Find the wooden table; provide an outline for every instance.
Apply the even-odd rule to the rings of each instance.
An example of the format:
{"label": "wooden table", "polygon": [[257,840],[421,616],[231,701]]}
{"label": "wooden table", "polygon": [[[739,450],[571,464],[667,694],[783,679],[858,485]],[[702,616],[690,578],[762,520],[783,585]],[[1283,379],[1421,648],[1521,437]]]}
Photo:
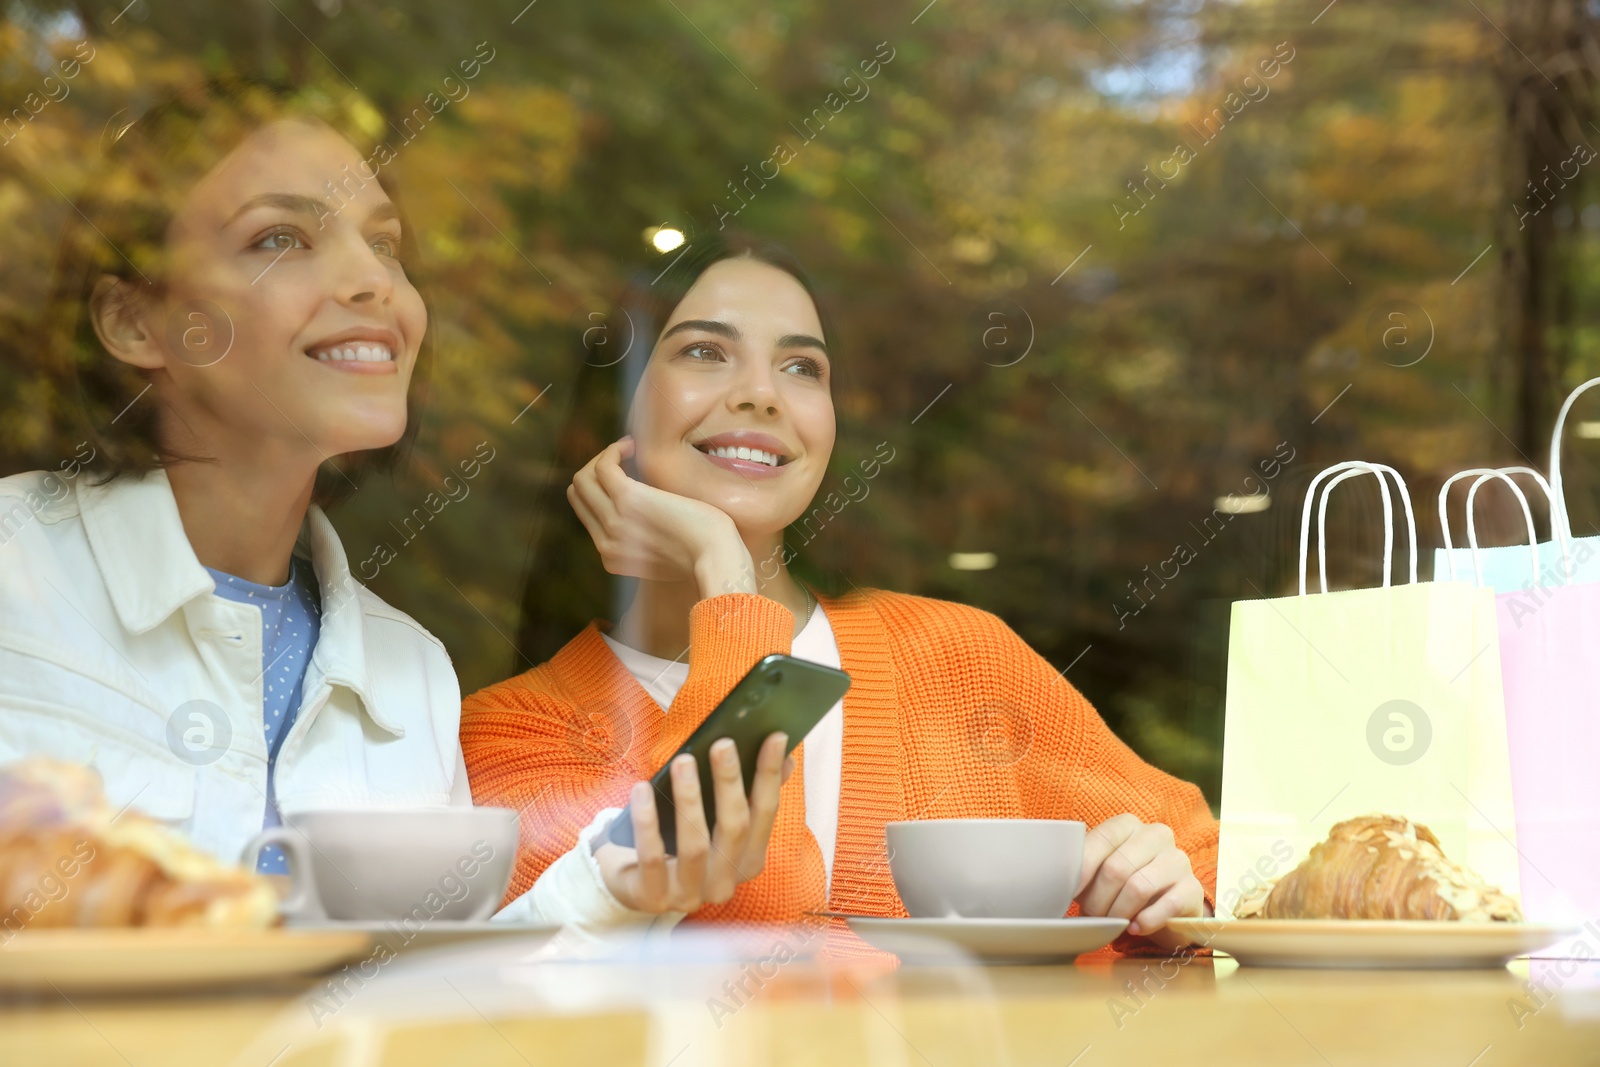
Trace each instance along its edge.
{"label": "wooden table", "polygon": [[[459,954],[400,957],[375,978],[181,997],[10,997],[0,1002],[0,1064],[267,1067],[470,1064],[477,1067],[573,1064],[663,1067],[786,1065],[913,1067],[1004,1064],[1094,1067],[1104,1064],[1176,1064],[1494,1067],[1504,1065],[1600,1064],[1600,963],[1519,961],[1504,970],[1460,972],[1303,971],[1241,968],[1228,959],[1029,967],[904,967],[897,971],[827,968],[802,960],[770,965],[759,988],[744,965],[710,962],[530,963],[523,957]],[[1549,991],[1529,993],[1530,980]]]}

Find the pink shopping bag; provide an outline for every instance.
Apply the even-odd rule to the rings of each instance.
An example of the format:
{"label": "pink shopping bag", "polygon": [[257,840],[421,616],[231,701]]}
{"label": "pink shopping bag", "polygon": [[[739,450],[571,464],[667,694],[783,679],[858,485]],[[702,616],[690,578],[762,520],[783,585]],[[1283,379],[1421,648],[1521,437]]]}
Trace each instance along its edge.
{"label": "pink shopping bag", "polygon": [[[1570,542],[1561,529],[1553,543],[1528,545],[1532,578],[1521,590],[1502,592],[1495,599],[1524,914],[1528,920],[1579,924],[1600,918],[1600,776],[1595,765],[1600,753],[1600,583],[1570,584]],[[1502,472],[1485,472],[1473,484],[1473,490],[1491,477],[1509,481]],[[1477,549],[1468,494],[1468,541]],[[1512,485],[1525,516],[1531,518],[1526,502]],[[1553,553],[1556,560],[1539,559]]]}

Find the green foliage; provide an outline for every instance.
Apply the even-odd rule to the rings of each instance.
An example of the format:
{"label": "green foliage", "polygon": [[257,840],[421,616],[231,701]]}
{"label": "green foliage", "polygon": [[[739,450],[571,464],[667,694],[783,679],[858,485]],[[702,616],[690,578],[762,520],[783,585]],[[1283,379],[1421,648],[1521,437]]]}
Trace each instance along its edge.
{"label": "green foliage", "polygon": [[[736,226],[789,244],[817,275],[841,324],[843,467],[890,441],[898,458],[805,554],[812,566],[867,584],[970,601],[999,614],[1082,688],[1137,749],[1217,794],[1228,600],[1284,592],[1300,490],[1312,469],[1353,455],[1392,462],[1411,475],[1419,501],[1452,469],[1509,459],[1499,346],[1502,278],[1496,251],[1459,276],[1505,225],[1499,87],[1490,67],[1502,41],[1469,4],[1337,5],[1313,21],[1304,4],[949,2],[932,5],[826,0],[493,4],[146,4],[120,18],[71,5],[15,3],[0,33],[0,102],[20,104],[81,24],[99,52],[62,102],[50,104],[0,151],[0,470],[50,466],[73,449],[30,331],[48,281],[57,231],[108,119],[222,67],[361,93],[391,129],[485,40],[496,52],[471,89],[400,150],[394,171],[420,234],[439,360],[413,469],[367,486],[335,516],[354,561],[386,541],[397,551],[373,586],[445,640],[468,691],[522,668],[511,650],[529,548],[587,327],[629,276],[665,264],[640,236],[659,223],[704,233],[737,203]],[[402,548],[394,525],[483,440],[496,450],[471,492]],[[1368,319],[1388,299],[1409,299],[1432,319],[1432,350],[1413,367],[1374,340]],[[1265,512],[1236,516],[1212,539],[1199,530],[1221,494],[1241,494],[1283,441],[1296,455]],[[1568,188],[1575,252],[1565,266],[1580,297],[1589,294],[1599,215]],[[1600,367],[1600,335],[1580,299],[1566,324],[1574,373]],[[1181,543],[1195,550],[1174,580],[1143,584]],[[783,144],[794,154],[776,178],[743,184]],[[950,552],[996,553],[993,570],[952,570]],[[860,67],[882,47],[893,54],[869,81]]]}

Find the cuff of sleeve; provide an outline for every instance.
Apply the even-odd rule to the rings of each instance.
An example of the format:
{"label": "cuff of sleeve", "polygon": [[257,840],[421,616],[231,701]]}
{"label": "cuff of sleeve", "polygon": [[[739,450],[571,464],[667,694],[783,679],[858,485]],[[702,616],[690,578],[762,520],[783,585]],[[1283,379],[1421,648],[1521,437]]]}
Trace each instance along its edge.
{"label": "cuff of sleeve", "polygon": [[574,847],[551,864],[528,891],[513,901],[493,917],[498,921],[557,922],[586,933],[597,934],[625,929],[669,930],[683,918],[683,913],[671,912],[656,915],[627,908],[617,900],[606,886],[592,848],[593,839],[605,830],[622,809],[608,808],[603,810],[581,831]]}
{"label": "cuff of sleeve", "polygon": [[[698,602],[690,611],[689,674],[679,694],[695,701],[703,700],[714,706],[757,661],[768,655],[790,653],[795,620],[792,613],[781,604],[769,598],[753,594],[735,593],[716,596]],[[719,691],[705,692],[713,687]]]}

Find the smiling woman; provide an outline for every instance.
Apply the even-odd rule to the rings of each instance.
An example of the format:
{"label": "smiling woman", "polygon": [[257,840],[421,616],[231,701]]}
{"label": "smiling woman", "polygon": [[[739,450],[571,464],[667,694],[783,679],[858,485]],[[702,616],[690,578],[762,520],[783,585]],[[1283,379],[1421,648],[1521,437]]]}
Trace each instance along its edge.
{"label": "smiling woman", "polygon": [[[45,316],[45,343],[58,367],[77,383],[62,394],[78,397],[102,474],[138,473],[179,458],[213,459],[218,428],[244,433],[257,455],[265,441],[321,453],[315,500],[331,505],[355,490],[369,470],[391,467],[415,435],[418,394],[426,376],[426,309],[410,278],[417,270],[393,191],[382,179],[368,184],[339,211],[325,196],[330,181],[359,156],[359,106],[238,81],[157,106],[136,122],[109,127],[105,162],[68,219],[55,286]],[[335,320],[316,302],[329,273],[350,265],[354,256],[375,283],[365,301],[385,308],[380,314]],[[374,375],[371,381],[328,379],[312,368],[272,361],[261,353],[284,345],[346,373]]]}
{"label": "smiling woman", "polygon": [[[1198,790],[1143,763],[1112,733],[1081,694],[998,618],[967,606],[868,588],[837,597],[814,592],[790,571],[784,533],[811,508],[835,446],[833,332],[803,271],[785,254],[761,245],[729,246],[702,238],[655,279],[625,297],[619,337],[633,340],[621,357],[594,359],[611,332],[592,335],[590,369],[612,370],[613,408],[580,387],[576,418],[622,415],[624,437],[605,444],[615,422],[569,436],[564,449],[591,448],[565,493],[591,548],[536,553],[527,605],[594,611],[604,600],[571,598],[570,575],[597,568],[631,581],[611,624],[592,620],[540,666],[470,696],[463,706],[462,741],[476,798],[520,810],[524,833],[506,916],[555,920],[594,930],[694,921],[817,924],[823,910],[882,917],[906,914],[886,869],[886,826],[910,818],[1020,818],[1091,821],[1076,905],[1084,915],[1130,919],[1125,947],[1175,944],[1168,918],[1202,914],[1213,884],[1217,828]],[[709,831],[694,755],[672,755],[752,664],[775,652],[848,672],[854,683],[785,764],[783,735],[771,734],[759,752],[747,796],[733,740],[723,737],[708,750],[716,827]],[[649,779],[670,760],[673,806],[658,811]],[[836,920],[828,952],[870,952]],[[632,845],[607,840],[612,819],[631,818]],[[677,854],[668,857],[660,825],[675,818]],[[995,746],[997,720],[1026,741]]]}
{"label": "smiling woman", "polygon": [[[234,82],[208,86],[108,130],[105,159],[69,218],[43,343],[74,386],[93,451],[84,475],[6,546],[13,554],[0,573],[0,760],[40,756],[99,769],[112,807],[134,806],[187,832],[199,847],[232,864],[252,836],[287,813],[325,807],[429,807],[469,802],[458,742],[459,691],[447,654],[425,629],[354,582],[340,539],[322,509],[355,491],[366,471],[391,464],[415,430],[415,391],[429,317],[407,269],[409,239],[390,188],[370,181],[337,213],[323,196],[330,179],[361,159],[354,132],[358,103]],[[37,498],[43,473],[0,478],[0,514],[12,500]],[[283,856],[270,848],[258,858],[262,870],[282,871]]]}
{"label": "smiling woman", "polygon": [[[849,368],[840,355],[831,316],[802,265],[784,248],[737,234],[695,236],[666,268],[643,272],[622,292],[606,322],[586,332],[570,415],[559,433],[556,477],[538,513],[517,645],[522,660],[535,664],[554,654],[599,612],[619,618],[635,597],[636,581],[631,575],[607,573],[589,532],[568,500],[567,484],[611,442],[628,433],[640,450],[628,463],[650,484],[688,486],[707,468],[719,470],[712,505],[724,515],[737,513],[762,533],[762,545],[750,551],[757,562],[782,557],[785,539],[798,544],[804,536],[785,526],[793,502],[814,495],[830,461],[833,444],[833,396],[841,391]],[[757,345],[772,345],[769,366],[787,407],[793,401],[814,418],[796,419],[783,429],[708,421],[703,406],[715,400],[718,380],[737,368],[751,369],[748,354]],[[761,325],[771,336],[758,336],[741,303],[749,299],[774,300],[788,326]],[[790,602],[801,607],[805,599],[797,583],[786,591]],[[778,579],[770,567],[759,578]],[[692,290],[697,302],[683,304]]]}

